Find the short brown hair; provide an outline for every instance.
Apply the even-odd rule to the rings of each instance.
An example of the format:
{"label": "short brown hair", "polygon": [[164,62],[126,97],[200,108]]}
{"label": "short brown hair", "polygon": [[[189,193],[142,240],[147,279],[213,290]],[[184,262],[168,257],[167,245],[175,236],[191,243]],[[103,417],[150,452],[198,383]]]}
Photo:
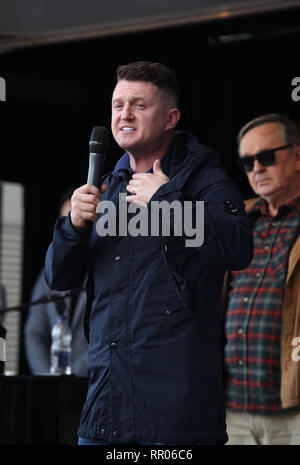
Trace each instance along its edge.
{"label": "short brown hair", "polygon": [[179,94],[179,83],[175,72],[166,65],[159,63],[144,61],[140,61],[124,65],[120,65],[117,69],[117,81],[123,80],[134,81],[140,81],[151,82],[159,88],[167,92],[171,98],[173,106],[178,106]]}
{"label": "short brown hair", "polygon": [[256,127],[269,123],[276,123],[279,125],[285,144],[300,144],[300,130],[296,123],[286,116],[274,113],[270,113],[255,118],[244,125],[240,130],[238,134],[237,139],[238,146],[240,146],[241,141],[247,132]]}

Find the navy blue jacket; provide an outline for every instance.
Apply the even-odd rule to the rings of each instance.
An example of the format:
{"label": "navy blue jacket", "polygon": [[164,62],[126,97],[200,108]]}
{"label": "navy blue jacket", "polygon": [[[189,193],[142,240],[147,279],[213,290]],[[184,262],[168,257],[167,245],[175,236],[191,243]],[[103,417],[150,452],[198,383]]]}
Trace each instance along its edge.
{"label": "navy blue jacket", "polygon": [[[111,443],[121,443],[150,441],[173,444],[226,442],[223,384],[221,318],[221,292],[225,270],[238,270],[247,267],[253,256],[252,234],[245,215],[243,201],[239,192],[223,168],[217,155],[205,146],[200,145],[192,135],[186,132],[177,132],[166,155],[161,159],[161,167],[171,181],[160,187],[150,200],[194,200],[205,201],[203,245],[197,248],[185,246],[185,237],[170,236],[146,237],[99,237],[94,224],[77,233],[72,226],[69,218],[59,218],[56,224],[53,241],[48,250],[46,260],[46,278],[49,285],[57,291],[79,286],[88,268],[89,278],[87,286],[88,301],[86,322],[89,340],[88,363],[90,380],[87,398],[82,413],[78,435],[89,438],[98,438]],[[126,153],[111,174],[104,176],[103,182],[109,186],[102,199],[111,199],[117,206],[120,192],[125,192],[130,175],[128,157]]]}

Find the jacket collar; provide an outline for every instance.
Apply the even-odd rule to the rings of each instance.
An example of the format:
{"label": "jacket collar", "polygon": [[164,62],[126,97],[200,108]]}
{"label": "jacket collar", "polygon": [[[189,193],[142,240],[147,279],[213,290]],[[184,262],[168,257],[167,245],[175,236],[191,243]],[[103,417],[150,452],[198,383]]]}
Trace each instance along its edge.
{"label": "jacket collar", "polygon": [[[259,197],[245,201],[247,212],[250,216],[258,217],[261,214],[268,215],[268,211],[267,202],[260,197]],[[279,216],[285,214],[286,211],[292,211],[296,213],[296,215],[300,216],[300,196],[296,198],[289,201],[280,207],[279,212]]]}
{"label": "jacket collar", "polygon": [[[184,185],[192,170],[197,166],[201,166],[201,164],[216,163],[219,165],[219,160],[211,149],[198,143],[197,138],[187,131],[175,131],[174,136],[166,153],[161,160],[161,167],[165,174],[175,183],[177,188],[180,189]],[[134,172],[130,167],[130,159],[129,155],[126,151],[116,164],[112,174],[115,176],[120,176],[125,179],[129,177],[130,178]],[[152,168],[147,171],[148,172],[152,172]]]}

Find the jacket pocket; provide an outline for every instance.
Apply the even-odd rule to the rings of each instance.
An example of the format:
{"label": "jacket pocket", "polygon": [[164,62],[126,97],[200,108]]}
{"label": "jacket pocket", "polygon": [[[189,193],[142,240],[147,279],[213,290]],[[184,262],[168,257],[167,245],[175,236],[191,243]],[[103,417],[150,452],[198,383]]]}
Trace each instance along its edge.
{"label": "jacket pocket", "polygon": [[170,285],[171,299],[168,300],[166,307],[171,313],[177,311],[183,310],[192,313],[191,298],[187,283],[184,279],[173,266],[169,263],[166,252],[165,250],[160,250],[160,261],[167,276],[169,285]]}
{"label": "jacket pocket", "polygon": [[88,391],[86,400],[82,411],[81,418],[81,426],[88,429],[92,427],[94,428],[96,424],[103,424],[107,423],[109,418],[107,409],[109,398],[109,369],[105,368],[103,372],[97,370],[90,372],[90,377]]}

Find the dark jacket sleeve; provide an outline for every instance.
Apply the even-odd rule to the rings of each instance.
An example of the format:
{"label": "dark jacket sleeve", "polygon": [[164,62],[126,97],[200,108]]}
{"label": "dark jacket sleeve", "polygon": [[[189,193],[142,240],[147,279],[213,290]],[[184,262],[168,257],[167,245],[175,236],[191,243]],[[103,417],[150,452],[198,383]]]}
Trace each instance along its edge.
{"label": "dark jacket sleeve", "polygon": [[178,200],[183,203],[184,201],[192,199],[193,209],[193,223],[196,224],[196,202],[202,201],[204,208],[203,220],[204,224],[204,237],[201,246],[195,246],[195,250],[209,260],[223,265],[225,269],[232,270],[238,270],[246,268],[252,260],[254,247],[253,242],[253,236],[251,228],[245,212],[244,202],[238,190],[232,181],[227,179],[214,183],[197,192],[196,185],[191,184],[188,188],[179,190],[175,183],[170,182],[162,186],[153,196],[151,200],[167,200],[169,203]]}
{"label": "dark jacket sleeve", "polygon": [[45,268],[45,279],[50,288],[59,291],[63,291],[81,287],[87,273],[88,267],[88,252],[91,229],[91,224],[79,232],[74,229],[71,223],[69,216],[58,218],[55,225],[54,230],[53,240],[49,247],[46,255]]}

